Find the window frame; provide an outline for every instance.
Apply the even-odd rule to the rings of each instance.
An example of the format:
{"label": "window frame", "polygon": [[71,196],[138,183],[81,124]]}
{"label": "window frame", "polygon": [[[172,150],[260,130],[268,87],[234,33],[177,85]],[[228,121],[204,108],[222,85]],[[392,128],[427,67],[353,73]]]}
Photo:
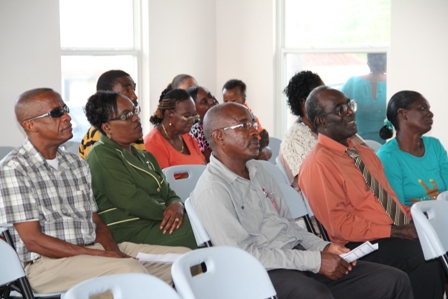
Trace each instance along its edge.
{"label": "window frame", "polygon": [[389,54],[390,43],[362,44],[348,46],[328,47],[323,46],[319,47],[308,46],[304,47],[285,47],[285,32],[286,34],[285,21],[286,18],[285,13],[285,0],[277,0],[276,3],[276,60],[275,93],[277,101],[276,100],[274,115],[276,120],[275,123],[275,136],[285,136],[286,131],[293,124],[286,121],[289,119],[288,115],[291,114],[288,107],[286,97],[283,93],[283,90],[286,86],[290,78],[287,78],[287,73],[286,58],[288,54],[326,54],[349,53],[385,53]]}

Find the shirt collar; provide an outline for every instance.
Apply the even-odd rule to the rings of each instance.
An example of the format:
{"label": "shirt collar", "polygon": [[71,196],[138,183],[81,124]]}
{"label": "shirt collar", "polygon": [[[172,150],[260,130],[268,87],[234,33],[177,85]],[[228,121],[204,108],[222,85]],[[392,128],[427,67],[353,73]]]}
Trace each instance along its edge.
{"label": "shirt collar", "polygon": [[[237,180],[238,178],[246,180],[245,178],[241,177],[232,171],[213,155],[213,152],[210,156],[210,162],[207,167],[211,173],[217,174],[218,175],[222,178],[229,184],[230,184]],[[254,176],[256,172],[256,164],[255,160],[250,160],[246,162],[246,166],[248,169],[250,177]]]}
{"label": "shirt collar", "polygon": [[[51,167],[46,161],[46,160],[38,150],[34,146],[28,138],[26,138],[23,147],[24,152],[20,153],[20,149],[18,153],[24,156],[30,165],[34,165],[37,168],[47,164],[50,168]],[[76,167],[74,158],[71,155],[71,154],[65,151],[60,148],[57,149],[56,157],[59,162],[59,171]]]}
{"label": "shirt collar", "polygon": [[[333,151],[341,156],[345,155],[347,147],[344,145],[320,133],[318,135],[318,144],[322,145],[324,147],[329,149]],[[351,139],[349,138],[347,139],[348,147],[355,147],[355,146]]]}

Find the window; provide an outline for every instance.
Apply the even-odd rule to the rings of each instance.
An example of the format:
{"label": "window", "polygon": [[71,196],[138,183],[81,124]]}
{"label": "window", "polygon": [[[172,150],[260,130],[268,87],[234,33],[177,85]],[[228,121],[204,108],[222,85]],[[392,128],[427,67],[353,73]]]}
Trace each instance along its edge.
{"label": "window", "polygon": [[277,91],[281,99],[278,113],[280,121],[277,123],[279,136],[283,136],[287,128],[295,121],[296,117],[291,114],[286,103],[286,98],[282,92],[293,75],[303,70],[309,70],[319,74],[325,84],[339,89],[352,76],[368,74],[369,70],[367,63],[367,53],[374,53],[387,52],[390,39],[390,0],[317,0],[313,1],[301,0],[280,0],[278,4],[279,25],[278,32],[280,78],[279,87]]}
{"label": "window", "polygon": [[90,126],[84,114],[83,109],[88,98],[96,92],[96,82],[99,76],[106,71],[113,69],[120,69],[129,73],[137,84],[138,89],[140,52],[139,27],[140,29],[139,4],[138,0],[60,0],[59,4],[60,10],[61,52],[62,96],[69,107],[72,120],[74,140],[80,141]]}

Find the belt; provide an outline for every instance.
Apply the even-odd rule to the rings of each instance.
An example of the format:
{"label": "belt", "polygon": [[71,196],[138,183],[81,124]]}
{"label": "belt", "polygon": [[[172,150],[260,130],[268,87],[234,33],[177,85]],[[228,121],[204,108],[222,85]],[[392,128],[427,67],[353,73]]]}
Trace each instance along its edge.
{"label": "belt", "polygon": [[[24,269],[27,265],[31,265],[35,262],[41,258],[42,257],[39,257],[33,260],[24,262]],[[83,244],[77,246],[81,246],[85,247],[95,245],[95,242],[90,242],[92,243]]]}

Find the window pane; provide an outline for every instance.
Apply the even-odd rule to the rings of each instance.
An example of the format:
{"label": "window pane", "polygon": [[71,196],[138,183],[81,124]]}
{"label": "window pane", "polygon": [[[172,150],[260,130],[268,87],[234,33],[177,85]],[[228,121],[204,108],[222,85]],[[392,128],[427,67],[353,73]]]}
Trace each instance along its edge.
{"label": "window pane", "polygon": [[59,1],[60,9],[61,48],[134,48],[133,21],[133,0],[126,0],[63,0]]}
{"label": "window pane", "polygon": [[285,47],[289,48],[302,47],[314,47],[363,46],[375,44],[388,44],[390,39],[390,0],[315,0],[311,1],[307,0],[285,0]]}
{"label": "window pane", "polygon": [[[303,70],[309,70],[318,74],[326,85],[338,89],[352,76],[367,75],[370,71],[367,65],[367,53],[339,53],[327,54],[286,54],[286,75],[287,81],[285,85],[286,86],[292,76]],[[287,122],[288,126],[294,122],[297,117],[292,115],[288,109]]]}
{"label": "window pane", "polygon": [[88,98],[96,92],[96,83],[99,76],[108,70],[117,69],[123,70],[131,75],[131,76],[137,83],[137,67],[135,57],[130,55],[117,55],[115,56],[62,56],[61,60],[62,76],[62,97],[70,109],[70,116],[72,117],[73,133],[74,135],[73,140],[80,141],[90,127],[83,110]]}

